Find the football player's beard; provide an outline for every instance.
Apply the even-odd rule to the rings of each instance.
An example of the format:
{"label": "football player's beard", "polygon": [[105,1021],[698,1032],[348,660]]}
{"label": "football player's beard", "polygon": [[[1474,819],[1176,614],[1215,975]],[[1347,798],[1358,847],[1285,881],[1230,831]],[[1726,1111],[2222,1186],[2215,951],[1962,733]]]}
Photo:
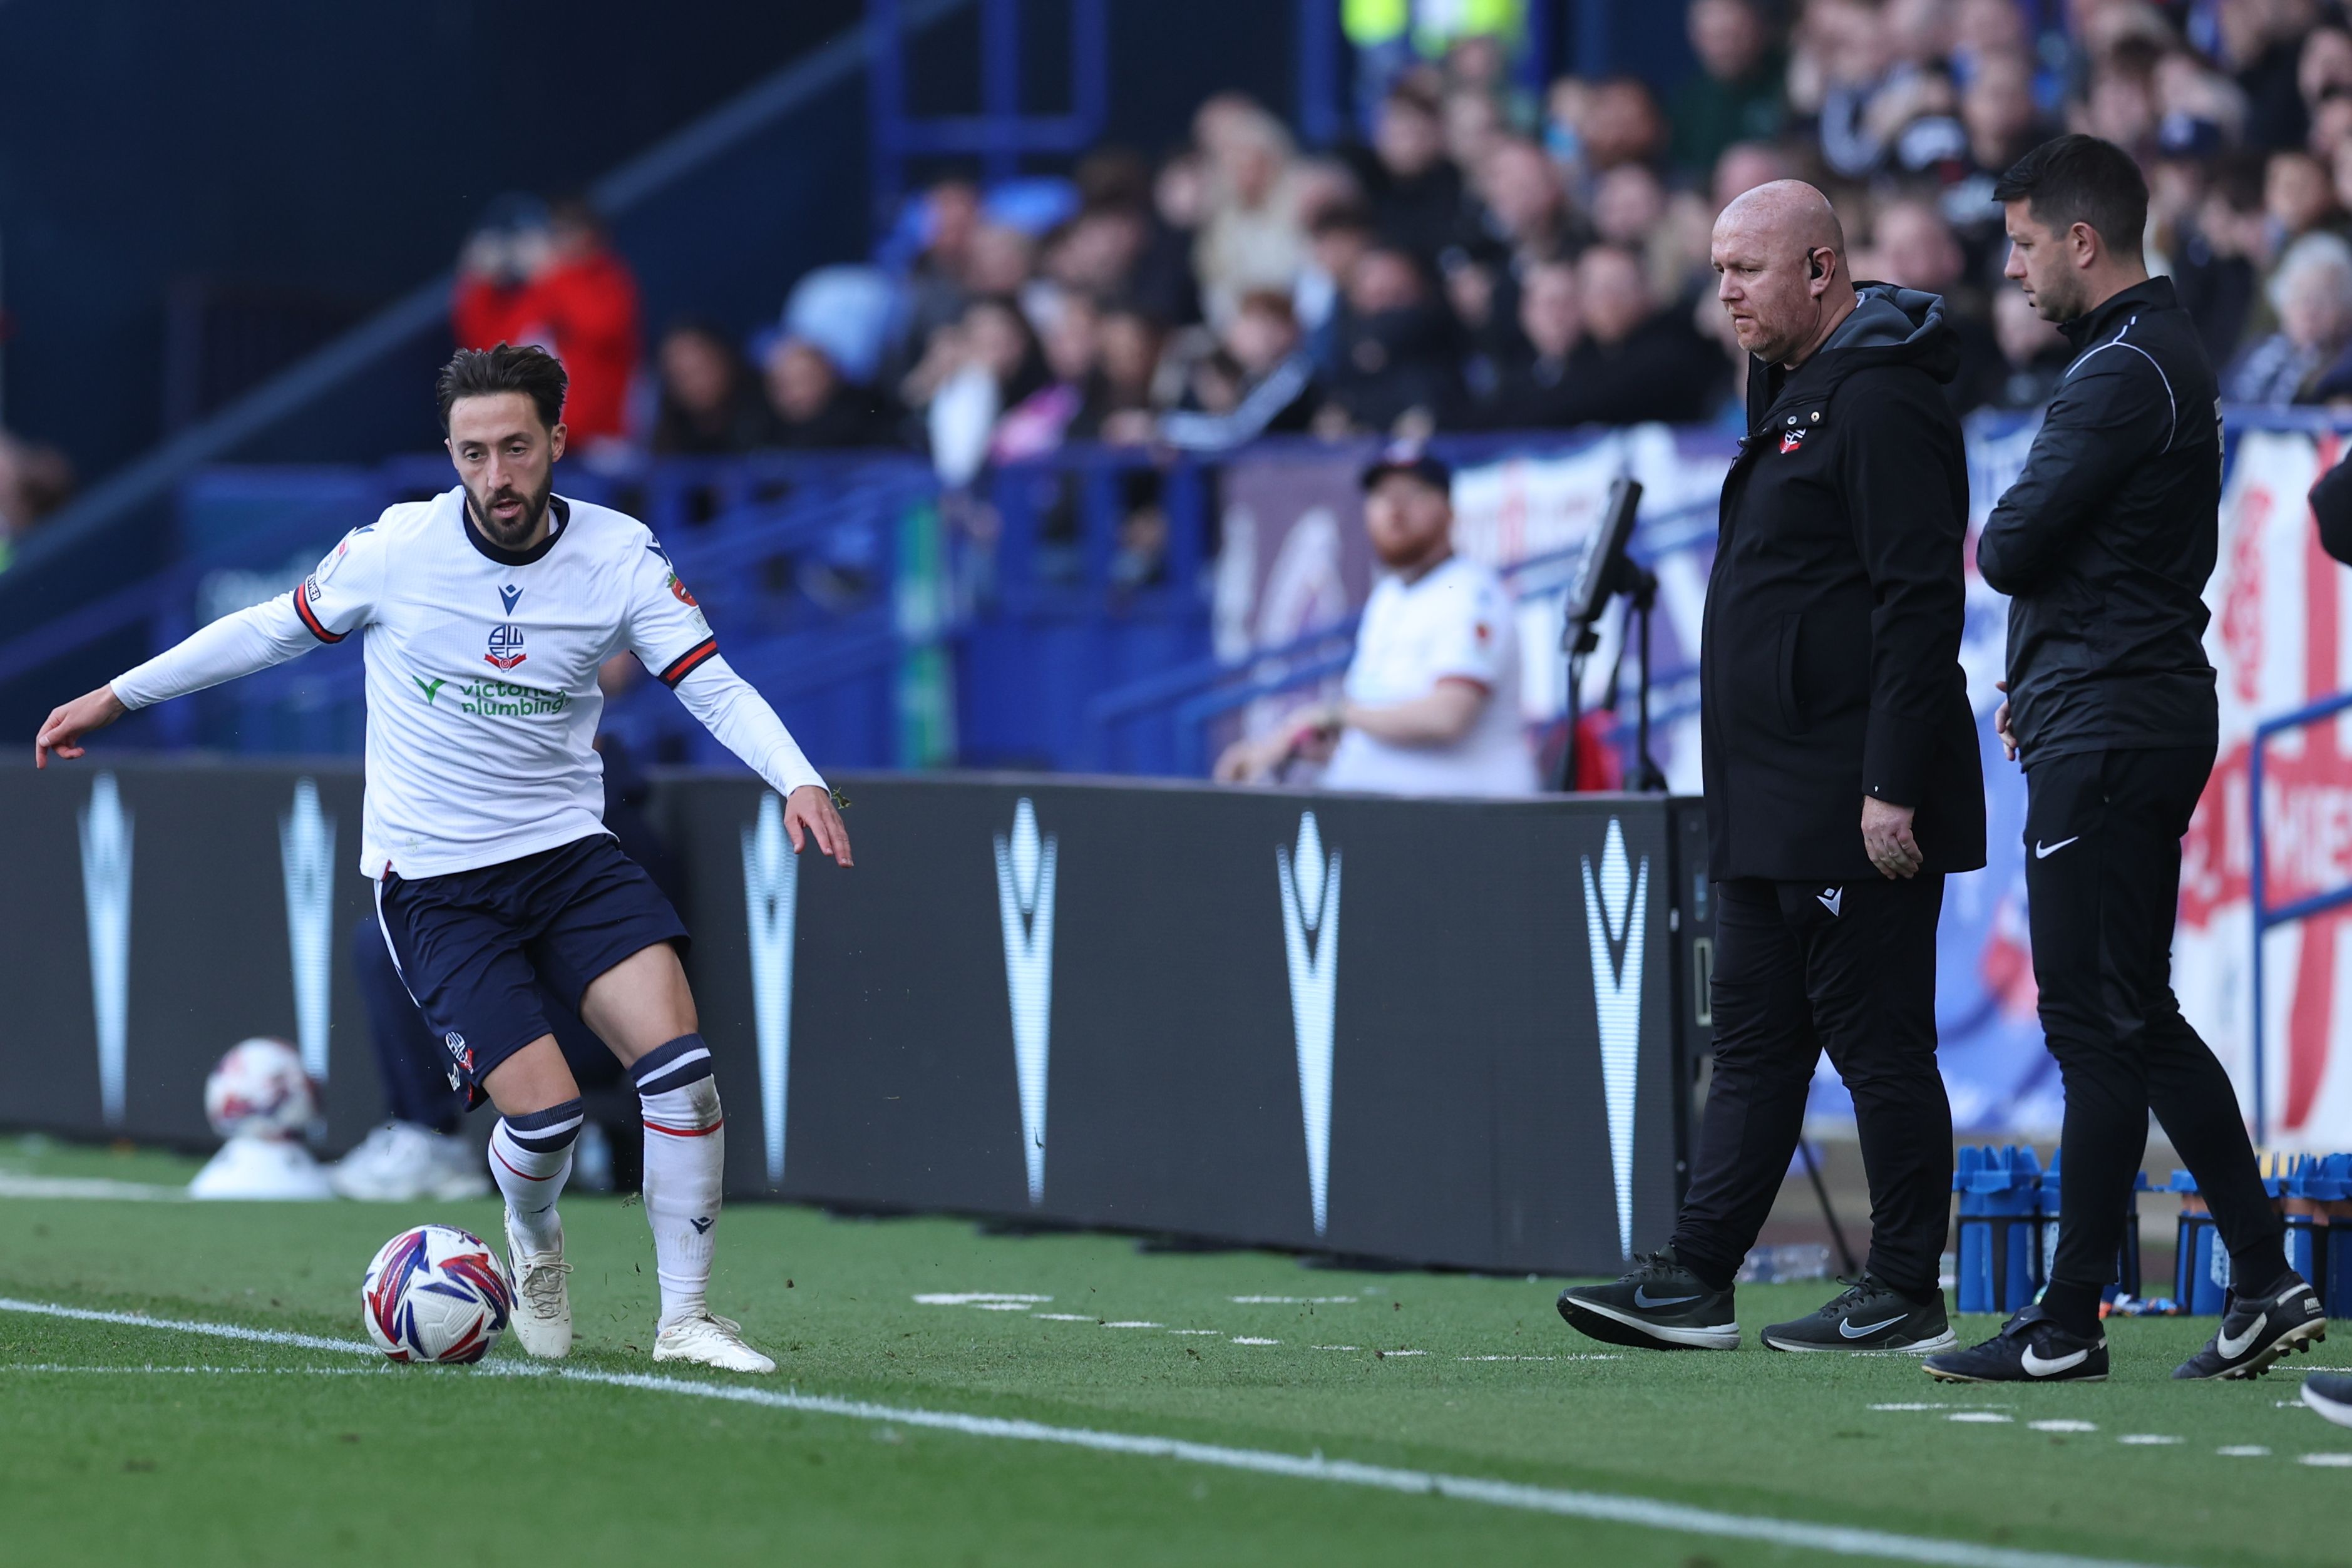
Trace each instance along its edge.
{"label": "football player's beard", "polygon": [[523,512],[512,525],[501,523],[488,507],[502,499],[516,497],[510,486],[474,503],[476,521],[485,536],[503,549],[524,549],[545,515],[551,492],[552,474],[532,496],[521,497],[526,503]]}

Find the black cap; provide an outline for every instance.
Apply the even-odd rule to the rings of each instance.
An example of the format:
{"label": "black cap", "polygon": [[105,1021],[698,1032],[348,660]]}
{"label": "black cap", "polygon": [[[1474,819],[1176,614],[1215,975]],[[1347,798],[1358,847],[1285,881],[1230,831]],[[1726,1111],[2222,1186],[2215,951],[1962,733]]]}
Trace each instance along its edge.
{"label": "black cap", "polygon": [[1374,461],[1361,472],[1360,486],[1368,492],[1390,474],[1410,474],[1450,497],[1452,472],[1448,465],[1428,452],[1417,443],[1401,441],[1389,444]]}

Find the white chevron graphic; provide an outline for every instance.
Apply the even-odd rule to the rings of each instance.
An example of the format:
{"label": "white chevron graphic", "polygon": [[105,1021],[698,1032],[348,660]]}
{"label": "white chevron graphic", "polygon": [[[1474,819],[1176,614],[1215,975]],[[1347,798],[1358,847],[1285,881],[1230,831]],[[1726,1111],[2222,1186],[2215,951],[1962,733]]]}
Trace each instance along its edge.
{"label": "white chevron graphic", "polygon": [[332,865],[336,839],[336,821],[322,812],[315,780],[305,776],[297,781],[291,810],[280,818],[280,847],[299,1050],[307,1074],[322,1085],[329,1079],[333,935]]}
{"label": "white chevron graphic", "polygon": [[1638,874],[1631,875],[1619,820],[1610,819],[1598,883],[1590,856],[1580,860],[1608,1127],[1612,1163],[1622,1255],[1632,1256],[1632,1183],[1647,883],[1647,856],[1641,861]]}
{"label": "white chevron graphic", "polygon": [[115,775],[103,770],[94,779],[89,801],[79,815],[81,861],[103,1120],[109,1125],[120,1125],[125,1114],[128,980],[132,867],[133,816],[122,807]]}
{"label": "white chevron graphic", "polygon": [[1302,814],[1295,850],[1277,844],[1276,852],[1314,1227],[1318,1237],[1326,1232],[1340,883],[1340,856],[1335,849],[1327,858],[1314,813]]}
{"label": "white chevron graphic", "polygon": [[762,797],[756,826],[741,830],[744,883],[767,1177],[771,1186],[781,1185],[783,1179],[798,862],[784,834],[780,800],[772,792]]}
{"label": "white chevron graphic", "polygon": [[1045,1177],[1053,947],[1057,839],[1050,834],[1041,839],[1032,800],[1019,799],[1011,837],[994,835],[995,862],[1030,1202],[1042,1203]]}

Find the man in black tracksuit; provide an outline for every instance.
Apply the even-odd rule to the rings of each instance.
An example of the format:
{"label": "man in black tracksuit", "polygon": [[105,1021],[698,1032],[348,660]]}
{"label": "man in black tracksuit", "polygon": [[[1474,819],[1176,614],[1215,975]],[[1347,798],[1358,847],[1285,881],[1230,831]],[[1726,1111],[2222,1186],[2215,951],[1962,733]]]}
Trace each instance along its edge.
{"label": "man in black tracksuit", "polygon": [[1702,645],[1702,728],[1711,876],[1718,890],[1713,988],[1715,1068],[1689,1190],[1670,1244],[1614,1285],[1566,1291],[1561,1312],[1582,1332],[1620,1343],[1730,1348],[1740,1339],[1732,1313],[1732,1279],[1772,1206],[1800,1138],[1809,1083],[1823,1049],[1851,1090],[1873,1200],[1873,1237],[1865,1277],[1812,1317],[1766,1328],[1763,1342],[1780,1349],[1933,1352],[1953,1344],[1937,1275],[1947,1230],[1953,1151],[1949,1109],[1936,1061],[1935,939],[1945,876],[1985,863],[1981,759],[1958,653],[1963,628],[1967,476],[1961,433],[1942,392],[1958,365],[1958,341],[1938,297],[1849,279],[1835,215],[1817,190],[1791,180],[1759,188],[1727,208],[1714,234],[1720,296],[1750,354],[1749,432],[1725,483]]}
{"label": "man in black tracksuit", "polygon": [[2092,137],[2066,136],[2030,152],[1999,184],[2012,246],[2007,272],[2076,346],[2022,472],[1984,525],[1977,559],[1987,584],[2011,596],[2002,740],[2027,768],[2026,879],[2041,1018],[2065,1086],[2061,1233],[2045,1294],[1985,1344],[1925,1363],[1931,1375],[1957,1381],[2103,1379],[2109,1362],[2098,1319],[2102,1289],[2114,1281],[2129,1186],[2143,1158],[2151,1108],[2193,1175],[2230,1250],[2238,1290],[2217,1338],[2176,1376],[2251,1376],[2326,1328],[2316,1298],[2286,1267],[2280,1234],[2227,1074],[2179,1011],[2168,980],[2183,839],[2214,760],[2218,729],[2216,674],[2203,653],[2204,588],[2216,562],[2222,454],[2215,374],[2169,278],[2149,278],[2140,255],[2147,188],[2128,154]]}

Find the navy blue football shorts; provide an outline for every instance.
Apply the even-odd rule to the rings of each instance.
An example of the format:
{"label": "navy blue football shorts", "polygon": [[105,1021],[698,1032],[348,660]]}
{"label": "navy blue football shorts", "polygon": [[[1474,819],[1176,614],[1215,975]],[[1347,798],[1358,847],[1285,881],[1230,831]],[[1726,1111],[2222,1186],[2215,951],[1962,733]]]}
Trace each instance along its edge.
{"label": "navy blue football shorts", "polygon": [[669,942],[684,952],[690,936],[667,898],[611,837],[601,833],[545,852],[469,871],[410,880],[388,872],[377,883],[377,908],[384,937],[404,982],[436,1037],[475,1090],[507,1058],[551,1030],[539,985],[577,1012],[590,982],[645,947]]}

